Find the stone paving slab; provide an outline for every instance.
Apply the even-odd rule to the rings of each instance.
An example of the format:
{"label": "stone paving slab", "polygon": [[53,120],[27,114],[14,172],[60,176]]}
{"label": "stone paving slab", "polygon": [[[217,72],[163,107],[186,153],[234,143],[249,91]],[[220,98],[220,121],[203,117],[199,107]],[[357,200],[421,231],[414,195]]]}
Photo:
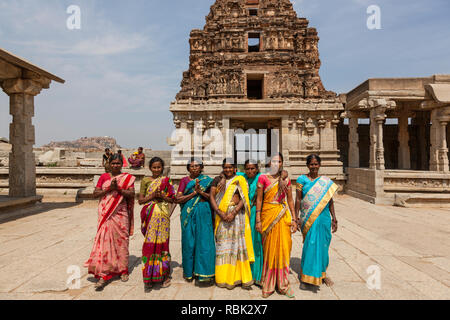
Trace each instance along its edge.
{"label": "stone paving slab", "polygon": [[[16,299],[47,300],[61,299],[132,300],[138,299],[153,300],[187,299],[192,300],[261,300],[261,289],[255,286],[249,291],[238,287],[233,290],[219,288],[215,286],[203,287],[184,281],[181,265],[181,239],[179,209],[175,211],[171,219],[172,286],[168,288],[155,287],[151,292],[145,293],[142,278],[142,265],[140,257],[143,238],[139,228],[140,205],[135,208],[135,235],[130,238],[130,279],[126,284],[116,279],[101,292],[94,291],[95,280],[83,266],[89,255],[97,226],[97,204],[94,200],[80,204],[59,203],[55,204],[43,203],[32,209],[25,209],[0,217],[0,300]],[[299,232],[293,236],[290,280],[297,300],[321,299],[325,300],[348,299],[450,299],[450,246],[448,242],[450,226],[450,209],[438,209],[399,208],[386,206],[376,206],[348,196],[338,196],[336,200],[336,210],[339,222],[339,230],[333,237],[330,253],[330,265],[328,273],[336,284],[331,288],[322,285],[316,292],[300,289],[299,275],[303,240]],[[370,274],[367,269],[374,266],[380,269],[381,290],[370,290],[367,285]],[[69,265],[80,269],[80,289],[68,289]],[[290,301],[287,297],[275,293],[268,299]]]}

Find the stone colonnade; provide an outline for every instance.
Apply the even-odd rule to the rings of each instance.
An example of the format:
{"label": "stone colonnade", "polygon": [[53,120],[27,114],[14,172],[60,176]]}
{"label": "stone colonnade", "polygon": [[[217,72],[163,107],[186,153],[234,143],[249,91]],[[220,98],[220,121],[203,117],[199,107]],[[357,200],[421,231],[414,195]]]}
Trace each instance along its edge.
{"label": "stone colonnade", "polygon": [[[370,117],[370,144],[369,169],[385,170],[384,150],[383,139],[383,127],[387,118],[386,111],[395,109],[396,105],[395,101],[383,99],[365,99],[360,102],[359,107],[365,111],[347,111],[343,116],[349,119],[349,168],[360,168],[359,149],[358,119]],[[429,171],[449,172],[448,148],[447,143],[447,126],[450,121],[450,107],[431,109],[431,134],[430,136],[431,142]],[[397,112],[398,122],[398,168],[402,170],[411,170],[411,151],[409,145],[410,138],[408,129],[409,125],[409,114],[405,112]],[[415,122],[419,127],[419,140],[421,146],[425,146],[425,133],[426,119],[418,118]],[[424,152],[420,163],[424,163]]]}

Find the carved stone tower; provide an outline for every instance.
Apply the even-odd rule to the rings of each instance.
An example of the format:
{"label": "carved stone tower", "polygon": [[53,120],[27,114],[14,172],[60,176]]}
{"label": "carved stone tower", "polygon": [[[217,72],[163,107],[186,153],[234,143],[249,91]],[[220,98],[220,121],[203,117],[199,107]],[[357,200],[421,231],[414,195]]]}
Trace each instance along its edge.
{"label": "carved stone tower", "polygon": [[[281,151],[285,159],[285,166],[293,176],[306,172],[305,158],[312,153],[317,153],[323,157],[323,173],[340,180],[343,176],[342,164],[339,160],[336,129],[339,123],[343,105],[334,92],[325,90],[319,75],[320,63],[318,48],[319,39],[315,28],[309,28],[307,18],[298,18],[290,0],[218,0],[212,5],[203,30],[192,30],[190,37],[190,69],[183,73],[181,88],[170,108],[177,128],[184,132],[180,135],[173,136],[170,142],[185,155],[173,159],[171,173],[174,177],[186,174],[186,159],[196,152],[197,156],[207,152],[222,150],[222,156],[234,157],[239,163],[243,159],[251,157],[263,160],[261,155]],[[206,173],[214,174],[220,171],[220,158],[205,160],[207,167]],[[200,143],[195,143],[195,135],[203,135],[212,129],[214,134],[206,134]],[[191,139],[186,145],[185,133],[191,133]],[[253,133],[259,136],[255,141],[252,137]]]}

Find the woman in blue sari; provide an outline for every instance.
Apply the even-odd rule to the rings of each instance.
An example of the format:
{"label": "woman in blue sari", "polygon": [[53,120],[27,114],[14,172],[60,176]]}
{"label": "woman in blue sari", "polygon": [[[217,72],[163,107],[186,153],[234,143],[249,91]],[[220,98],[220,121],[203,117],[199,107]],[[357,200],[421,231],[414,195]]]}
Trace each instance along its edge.
{"label": "woman in blue sari", "polygon": [[191,175],[182,179],[179,186],[177,194],[177,201],[180,205],[181,209],[182,249],[182,262],[184,277],[187,281],[191,281],[196,276],[199,282],[210,282],[214,279],[215,273],[215,264],[216,252],[214,236],[214,232],[211,215],[211,208],[209,202],[209,193],[211,184],[213,180],[209,177],[202,174],[203,164],[200,160],[191,159],[187,165],[187,169]]}
{"label": "woman in blue sari", "polygon": [[321,160],[318,155],[310,155],[307,159],[307,165],[309,170],[309,174],[300,176],[297,181],[297,195],[295,207],[296,213],[301,212],[298,225],[303,235],[304,241],[301,263],[300,278],[303,289],[305,283],[310,285],[319,286],[323,283],[331,287],[333,283],[326,273],[329,263],[329,247],[331,242],[332,234],[337,231],[337,221],[334,208],[333,196],[339,188],[329,177],[319,175]]}

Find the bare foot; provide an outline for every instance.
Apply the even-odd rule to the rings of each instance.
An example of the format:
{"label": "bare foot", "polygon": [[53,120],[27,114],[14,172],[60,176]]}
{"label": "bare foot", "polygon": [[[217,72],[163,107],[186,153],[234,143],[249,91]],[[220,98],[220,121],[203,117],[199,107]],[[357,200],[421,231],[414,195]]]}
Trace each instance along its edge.
{"label": "bare foot", "polygon": [[129,275],[127,274],[122,274],[121,277],[121,281],[123,282],[127,282],[129,279]]}
{"label": "bare foot", "polygon": [[327,287],[331,287],[335,284],[334,283],[331,279],[332,278],[327,277],[323,279],[323,283],[325,283]]}
{"label": "bare foot", "polygon": [[171,283],[171,281],[169,277],[167,280],[165,280],[161,286],[162,288],[166,288],[170,287]]}
{"label": "bare foot", "polygon": [[145,283],[144,288],[145,292],[147,293],[151,292],[151,291],[153,287],[154,286],[150,283]]}

